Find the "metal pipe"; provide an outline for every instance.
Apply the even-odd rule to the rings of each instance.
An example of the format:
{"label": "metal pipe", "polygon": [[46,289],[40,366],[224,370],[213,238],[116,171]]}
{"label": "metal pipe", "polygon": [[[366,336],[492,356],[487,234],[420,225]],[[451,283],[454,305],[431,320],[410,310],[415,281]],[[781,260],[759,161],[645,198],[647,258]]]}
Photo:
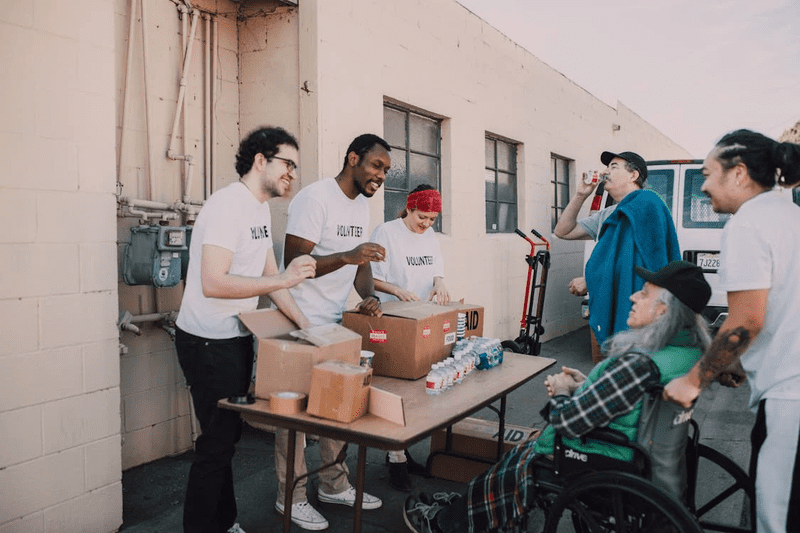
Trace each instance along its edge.
{"label": "metal pipe", "polygon": [[181,116],[181,111],[183,107],[186,90],[186,82],[191,61],[195,31],[196,31],[198,12],[196,11],[192,13],[192,20],[189,39],[186,46],[179,88],[178,100],[174,117],[169,146],[167,154],[171,159],[182,159],[187,156],[181,156],[176,153],[174,149],[174,145]]}
{"label": "metal pipe", "polygon": [[211,96],[210,92],[211,80],[211,34],[210,15],[204,12],[205,29],[204,33],[205,37],[205,43],[203,96],[204,100],[204,158],[205,162],[204,169],[204,199],[207,199],[211,193],[211,151],[210,146],[211,112]]}
{"label": "metal pipe", "polygon": [[143,52],[143,75],[146,131],[148,159],[147,187],[150,199],[155,199],[155,181],[152,176],[153,172],[153,154],[151,138],[151,113],[149,104],[147,76],[149,59],[147,32],[147,12],[146,5],[148,0],[142,0],[141,4]]}
{"label": "metal pipe", "polygon": [[125,122],[127,105],[129,93],[127,88],[132,66],[131,58],[133,51],[136,0],[130,0],[129,9],[129,19],[128,44],[126,52],[125,67],[125,71],[122,89],[123,93],[122,98],[122,109],[120,121],[120,140],[117,153],[117,180],[121,180],[122,166],[122,160],[125,132]]}
{"label": "metal pipe", "polygon": [[217,75],[217,60],[219,49],[218,19],[212,15],[213,33],[213,52],[211,60],[211,119],[210,132],[211,154],[211,191],[214,191],[216,185],[215,170],[216,153],[215,130],[215,124],[216,122],[213,111],[215,103]]}

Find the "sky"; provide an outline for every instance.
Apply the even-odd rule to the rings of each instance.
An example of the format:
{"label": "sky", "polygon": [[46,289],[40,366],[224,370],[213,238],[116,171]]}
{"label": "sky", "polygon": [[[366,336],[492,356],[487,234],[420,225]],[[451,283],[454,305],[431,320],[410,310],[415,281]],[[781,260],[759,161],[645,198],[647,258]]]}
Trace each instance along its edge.
{"label": "sky", "polygon": [[696,157],[703,158],[723,134],[736,129],[748,128],[775,138],[800,120],[800,0],[456,0],[537,57],[612,107],[621,102]]}

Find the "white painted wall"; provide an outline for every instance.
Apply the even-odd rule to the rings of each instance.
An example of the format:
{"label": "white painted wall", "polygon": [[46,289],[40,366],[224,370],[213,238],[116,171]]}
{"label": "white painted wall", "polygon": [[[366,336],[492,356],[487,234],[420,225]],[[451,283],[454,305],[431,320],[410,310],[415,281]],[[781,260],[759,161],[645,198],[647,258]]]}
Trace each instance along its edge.
{"label": "white painted wall", "polygon": [[113,0],[85,0],[77,9],[70,1],[2,2],[0,11],[0,159],[0,343],[0,532],[87,531],[114,531],[122,522],[118,337],[116,327],[117,299],[115,237],[114,82],[115,46]]}
{"label": "white painted wall", "polygon": [[[300,7],[300,35],[317,34],[316,40],[301,41],[301,57],[317,53],[317,66],[301,72],[300,84],[315,88],[314,115],[302,119],[301,130],[316,128],[319,138],[318,175],[329,176],[336,174],[349,140],[363,132],[383,133],[383,99],[390,99],[444,118],[442,132],[442,189],[444,200],[442,243],[445,259],[447,284],[454,297],[486,306],[487,335],[513,339],[518,332],[527,267],[523,260],[530,247],[516,235],[487,235],[484,229],[484,138],[487,131],[520,142],[518,165],[519,227],[526,231],[533,227],[550,237],[550,205],[552,194],[549,171],[551,152],[574,160],[573,173],[600,166],[599,155],[603,150],[635,150],[648,159],[689,156],[687,152],[621,104],[610,108],[452,0],[354,0],[345,4],[314,0],[303,0]],[[562,242],[552,237],[552,263],[544,313],[545,340],[581,327],[580,300],[567,292],[567,281],[582,273],[583,243]],[[383,221],[382,192],[371,200],[372,226]],[[304,169],[303,181],[317,178]],[[301,110],[307,105],[305,96],[301,95]],[[612,131],[612,124],[619,124],[620,131]]]}

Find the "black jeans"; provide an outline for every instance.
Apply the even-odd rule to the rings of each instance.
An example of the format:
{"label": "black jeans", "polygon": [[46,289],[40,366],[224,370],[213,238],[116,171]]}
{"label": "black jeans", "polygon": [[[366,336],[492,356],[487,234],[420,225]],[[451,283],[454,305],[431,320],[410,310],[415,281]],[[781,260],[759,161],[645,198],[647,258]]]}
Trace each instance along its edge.
{"label": "black jeans", "polygon": [[184,533],[223,533],[234,524],[237,510],[233,487],[232,458],[235,452],[235,444],[240,440],[242,423],[238,413],[218,408],[216,403],[219,399],[246,394],[250,383],[253,361],[253,345],[251,336],[228,339],[208,339],[196,336],[176,328],[175,343],[179,362],[191,391],[196,416],[200,424],[202,434],[195,443],[195,457],[190,470],[184,508]]}

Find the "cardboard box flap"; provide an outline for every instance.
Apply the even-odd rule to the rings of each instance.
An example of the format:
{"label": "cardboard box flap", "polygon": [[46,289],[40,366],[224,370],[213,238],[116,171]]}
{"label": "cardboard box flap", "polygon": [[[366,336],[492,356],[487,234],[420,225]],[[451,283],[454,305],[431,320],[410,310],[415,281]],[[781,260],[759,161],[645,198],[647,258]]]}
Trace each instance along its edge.
{"label": "cardboard box flap", "polygon": [[297,325],[287,317],[280,310],[274,309],[263,309],[249,312],[239,313],[239,320],[258,338],[265,338],[276,337],[287,334],[297,329]]}
{"label": "cardboard box flap", "polygon": [[443,313],[452,311],[450,308],[432,303],[416,301],[410,302],[393,301],[380,304],[384,315],[415,319],[423,319],[432,316],[439,315]]}
{"label": "cardboard box flap", "polygon": [[304,340],[319,347],[328,346],[343,341],[355,339],[360,339],[360,335],[347,328],[335,323],[332,323],[294,331],[290,333],[293,337]]}

